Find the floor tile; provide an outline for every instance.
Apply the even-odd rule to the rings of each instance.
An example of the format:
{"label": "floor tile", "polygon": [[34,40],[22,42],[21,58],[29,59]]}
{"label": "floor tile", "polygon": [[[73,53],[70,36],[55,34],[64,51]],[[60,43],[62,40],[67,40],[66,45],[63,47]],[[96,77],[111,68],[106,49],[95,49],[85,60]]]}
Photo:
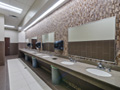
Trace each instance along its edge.
{"label": "floor tile", "polygon": [[27,86],[24,87],[17,90],[29,90],[31,89]]}
{"label": "floor tile", "polygon": [[33,83],[29,84],[30,89],[33,90],[45,90],[37,83]]}
{"label": "floor tile", "polygon": [[[10,90],[52,90],[47,84],[43,82],[44,81],[40,79],[29,67],[22,63],[20,59],[11,59],[13,60],[9,60],[8,63],[9,78],[10,86]],[[37,77],[37,81],[36,79],[35,77]],[[38,81],[39,79],[39,83]],[[26,67],[28,68],[25,68]]]}

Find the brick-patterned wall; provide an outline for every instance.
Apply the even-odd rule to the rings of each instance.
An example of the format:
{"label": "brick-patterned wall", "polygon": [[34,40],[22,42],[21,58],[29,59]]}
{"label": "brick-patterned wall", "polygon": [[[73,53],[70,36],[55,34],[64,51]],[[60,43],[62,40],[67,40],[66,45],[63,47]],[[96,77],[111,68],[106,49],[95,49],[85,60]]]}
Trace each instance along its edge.
{"label": "brick-patterned wall", "polygon": [[75,42],[69,42],[68,45],[68,49],[69,47],[68,52],[70,55],[74,55],[81,56],[91,58],[103,60],[112,61],[113,63],[115,56],[114,58],[115,54],[115,50],[114,52],[115,48],[115,41],[113,40],[103,40],[99,41],[89,41]]}
{"label": "brick-patterned wall", "polygon": [[63,55],[67,55],[68,53],[68,28],[84,24],[90,22],[95,21],[106,18],[114,16],[116,16],[116,53],[120,46],[119,42],[120,42],[119,36],[120,36],[120,4],[120,0],[70,0],[70,2],[69,2],[62,7],[46,18],[31,28],[26,32],[26,37],[29,38],[33,37],[34,36],[38,36],[40,39],[41,40],[42,35],[47,33],[54,32],[55,32],[55,40],[64,40],[64,51],[62,53]]}

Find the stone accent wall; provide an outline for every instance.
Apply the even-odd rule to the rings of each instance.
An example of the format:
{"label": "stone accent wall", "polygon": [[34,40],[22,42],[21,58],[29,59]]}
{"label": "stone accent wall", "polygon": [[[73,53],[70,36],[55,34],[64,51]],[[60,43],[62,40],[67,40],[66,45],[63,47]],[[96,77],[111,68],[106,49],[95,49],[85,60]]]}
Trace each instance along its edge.
{"label": "stone accent wall", "polygon": [[[64,52],[63,50],[62,55],[68,55],[68,28],[84,24],[95,21],[106,18],[114,16],[116,16],[116,54],[120,47],[120,0],[70,0],[70,2],[69,2],[59,9],[47,17],[31,28],[26,32],[26,37],[29,38],[34,37],[32,36],[37,36],[41,38],[43,34],[49,33],[51,32],[55,32],[55,41],[60,40],[64,40]],[[117,60],[116,62],[118,62]]]}

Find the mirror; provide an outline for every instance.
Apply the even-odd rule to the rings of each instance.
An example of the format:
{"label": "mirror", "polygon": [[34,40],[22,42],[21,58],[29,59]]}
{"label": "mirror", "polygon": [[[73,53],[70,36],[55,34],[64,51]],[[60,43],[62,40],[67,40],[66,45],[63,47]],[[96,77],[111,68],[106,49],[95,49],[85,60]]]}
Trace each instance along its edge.
{"label": "mirror", "polygon": [[36,49],[36,47],[37,37],[32,37],[31,40],[32,45],[32,49]]}
{"label": "mirror", "polygon": [[27,44],[30,44],[30,40],[29,39],[25,39],[26,46],[25,47],[25,48],[29,48],[30,50],[30,46]]}
{"label": "mirror", "polygon": [[[27,47],[32,49],[36,49],[36,42],[37,42],[37,37],[32,37],[32,38],[26,39]],[[29,45],[29,44],[31,44]],[[30,47],[29,47],[30,46]]]}
{"label": "mirror", "polygon": [[25,42],[28,43],[29,43],[29,39],[25,39]]}
{"label": "mirror", "polygon": [[54,52],[54,32],[50,33],[47,34],[43,35],[42,36],[42,41],[43,47],[43,51],[49,51]]}
{"label": "mirror", "polygon": [[108,18],[97,21],[83,25],[75,27],[72,27],[68,29],[68,54],[73,55],[74,55],[90,58],[102,60],[110,61],[114,62],[115,58],[115,36],[116,28],[115,30],[116,24],[115,25],[116,21],[116,17],[112,17]]}

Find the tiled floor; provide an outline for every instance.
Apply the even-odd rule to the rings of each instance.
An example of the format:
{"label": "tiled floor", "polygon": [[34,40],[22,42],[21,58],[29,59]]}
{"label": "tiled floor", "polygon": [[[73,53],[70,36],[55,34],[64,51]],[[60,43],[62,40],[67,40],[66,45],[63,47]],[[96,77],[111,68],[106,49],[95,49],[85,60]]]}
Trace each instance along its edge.
{"label": "tiled floor", "polygon": [[14,55],[10,56],[6,56],[5,59],[5,65],[4,66],[0,66],[0,90],[10,90],[9,87],[9,81],[8,74],[7,61],[8,59],[17,58],[19,56],[17,55]]}
{"label": "tiled floor", "polygon": [[5,66],[0,66],[0,90],[5,90]]}
{"label": "tiled floor", "polygon": [[9,78],[10,86],[10,90],[52,90],[51,88],[38,77],[27,65],[22,62],[24,61],[20,61],[22,60],[18,58],[16,59],[11,59],[7,61],[8,63]]}

